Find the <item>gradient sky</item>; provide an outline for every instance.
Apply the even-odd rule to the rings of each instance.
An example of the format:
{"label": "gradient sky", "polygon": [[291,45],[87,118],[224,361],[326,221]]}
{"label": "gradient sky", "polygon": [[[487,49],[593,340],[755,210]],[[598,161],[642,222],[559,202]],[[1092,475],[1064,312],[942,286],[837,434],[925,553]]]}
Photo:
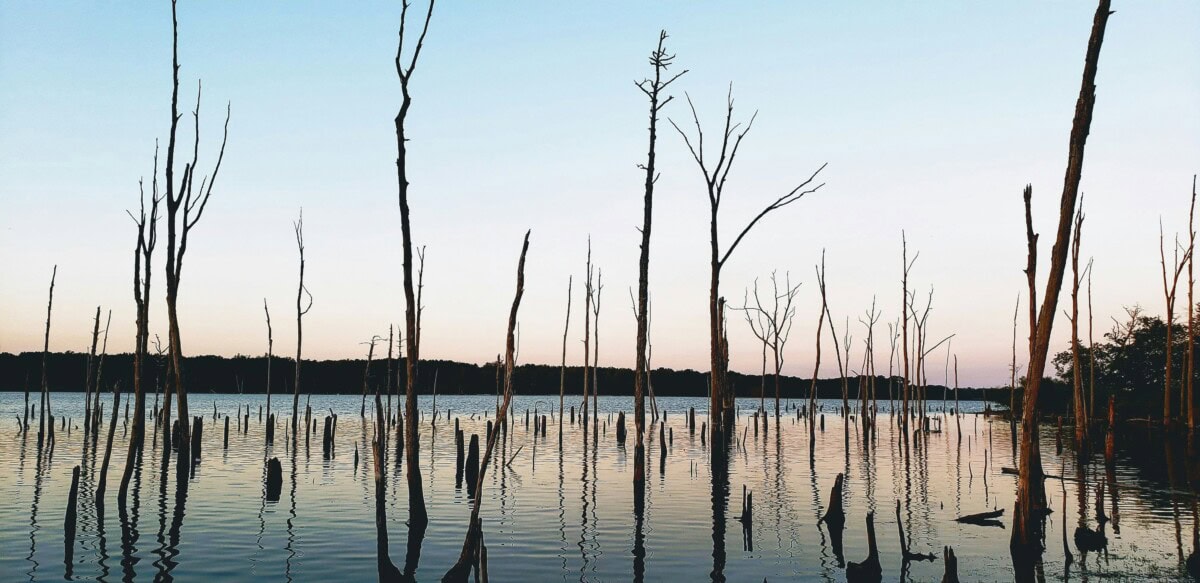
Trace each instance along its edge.
{"label": "gradient sky", "polygon": [[[1013,303],[1024,284],[1025,248],[1021,188],[1031,182],[1043,258],[1049,258],[1069,134],[1094,5],[1088,2],[827,3],[607,2],[439,2],[412,86],[409,165],[415,242],[428,246],[422,356],[483,362],[501,350],[521,233],[533,229],[521,320],[521,361],[558,363],[568,274],[576,276],[569,363],[581,360],[583,261],[589,232],[602,273],[601,364],[631,366],[635,333],[628,289],[636,285],[647,102],[632,83],[650,73],[646,58],[664,27],[682,77],[664,116],[690,122],[683,93],[690,93],[710,134],[716,134],[728,83],[733,82],[738,117],[760,112],[730,179],[722,214],[726,241],[761,207],[828,161],[821,192],[768,217],[740,247],[723,272],[723,293],[739,304],[746,285],[778,268],[804,283],[784,371],[809,376],[819,297],[812,268],[826,248],[831,311],[840,330],[849,316],[858,356],[866,330],[857,321],[876,295],[883,314],[878,337],[900,311],[901,229],[920,256],[910,282],[922,294],[935,287],[930,338],[953,334],[963,384],[1007,384]],[[266,346],[262,298],[271,303],[277,353],[293,351],[297,260],[291,222],[304,207],[308,285],[316,300],[305,322],[306,357],[359,357],[365,340],[403,319],[393,121],[400,98],[393,66],[399,3],[255,2],[180,3],[181,110],[191,110],[197,77],[203,79],[201,164],[212,163],[224,102],[232,101],[229,147],[214,197],[189,246],[179,303],[185,354],[261,354]],[[131,350],[134,327],[131,275],[135,231],[124,211],[137,206],[137,179],[150,174],[154,143],[168,134],[170,86],[170,4],[0,1],[0,351],[40,350],[50,269],[58,264],[51,350],[86,350],[97,303],[114,311],[109,351]],[[1192,177],[1200,162],[1200,3],[1181,1],[1115,3],[1100,61],[1097,101],[1081,187],[1085,194],[1084,256],[1095,256],[1094,297],[1097,338],[1128,303],[1164,311],[1157,248],[1159,217],[1168,233],[1185,232]],[[702,181],[680,138],[668,127],[661,134],[651,274],[655,366],[707,368],[707,205]],[[733,368],[756,373],[761,349],[735,314],[730,324]],[[152,328],[165,337],[162,237],[157,257]],[[822,376],[836,372],[827,336]],[[1056,348],[1065,348],[1068,324],[1059,317]],[[929,378],[941,382],[942,351]],[[886,345],[876,367],[887,371]]]}

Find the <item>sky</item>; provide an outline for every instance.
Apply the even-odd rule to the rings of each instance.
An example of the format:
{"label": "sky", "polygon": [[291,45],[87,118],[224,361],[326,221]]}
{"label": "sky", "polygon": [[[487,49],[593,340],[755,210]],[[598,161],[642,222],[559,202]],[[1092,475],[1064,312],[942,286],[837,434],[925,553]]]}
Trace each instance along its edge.
{"label": "sky", "polygon": [[[839,334],[849,325],[857,371],[867,330],[859,321],[875,299],[883,317],[877,327],[876,370],[888,370],[887,324],[900,314],[901,232],[917,259],[909,280],[921,301],[933,289],[929,338],[949,336],[963,386],[1008,384],[1014,303],[1026,285],[1022,187],[1033,184],[1035,229],[1042,234],[1042,287],[1056,222],[1069,134],[1094,7],[1088,2],[755,2],[439,2],[411,86],[409,169],[414,242],[427,247],[421,356],[484,363],[502,350],[522,234],[532,228],[520,322],[522,362],[559,363],[569,275],[575,278],[567,363],[582,362],[582,281],[588,236],[602,274],[600,364],[633,366],[635,330],[629,291],[636,286],[649,103],[633,83],[653,73],[646,59],[664,28],[680,77],[662,115],[690,129],[689,95],[710,138],[717,133],[731,82],[737,120],[758,116],[739,153],[721,209],[721,236],[726,245],[759,210],[825,164],[821,190],[765,218],[738,248],[722,273],[722,294],[739,306],[747,287],[776,271],[802,283],[783,372],[811,376],[820,298],[813,267],[826,253],[829,305]],[[232,107],[227,154],[209,207],[191,236],[178,299],[184,354],[262,355],[266,348],[263,299],[271,306],[276,353],[293,352],[298,261],[292,222],[304,208],[307,284],[315,301],[304,321],[305,358],[361,358],[368,340],[404,320],[393,122],[401,96],[394,68],[399,3],[183,1],[179,4],[182,141],[189,144],[197,81],[202,79],[201,166],[212,166],[226,102]],[[125,210],[137,207],[139,178],[149,181],[156,139],[165,147],[170,115],[170,3],[0,2],[0,352],[41,350],[50,270],[58,265],[50,349],[86,351],[97,304],[113,312],[109,351],[130,351],[133,344],[132,254],[137,235]],[[1164,313],[1158,230],[1186,237],[1188,205],[1200,152],[1200,3],[1181,1],[1115,2],[1099,64],[1097,101],[1085,158],[1083,256],[1092,259],[1096,339],[1133,303]],[[654,366],[703,369],[708,365],[708,208],[703,179],[679,135],[662,120],[650,275]],[[761,366],[761,346],[737,314],[730,314],[731,368],[755,374]],[[151,328],[165,338],[165,227],[156,256]],[[932,355],[930,381],[944,381],[946,349]],[[1059,316],[1052,351],[1067,348],[1069,324]],[[838,371],[826,335],[821,377]]]}

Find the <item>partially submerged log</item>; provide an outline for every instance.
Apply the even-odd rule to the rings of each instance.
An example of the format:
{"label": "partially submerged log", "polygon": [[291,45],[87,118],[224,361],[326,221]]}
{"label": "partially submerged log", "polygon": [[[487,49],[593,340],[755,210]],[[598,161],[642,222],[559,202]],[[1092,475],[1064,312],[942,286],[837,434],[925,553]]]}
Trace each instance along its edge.
{"label": "partially submerged log", "polygon": [[1004,515],[1005,509],[999,509],[997,510],[967,515],[956,518],[955,521],[960,523],[981,526],[999,527],[1004,528],[1004,525],[998,519]]}

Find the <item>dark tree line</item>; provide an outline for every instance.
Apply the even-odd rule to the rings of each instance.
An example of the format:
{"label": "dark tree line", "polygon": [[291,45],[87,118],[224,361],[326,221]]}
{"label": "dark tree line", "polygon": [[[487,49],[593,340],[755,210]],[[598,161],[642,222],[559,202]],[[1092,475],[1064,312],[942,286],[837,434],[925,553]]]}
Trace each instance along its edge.
{"label": "dark tree line", "polygon": [[[265,356],[188,356],[189,381],[198,395],[213,393],[237,393],[239,384],[245,393],[265,393]],[[436,370],[439,394],[491,394],[495,392],[496,363],[475,364],[441,360],[421,360],[421,368],[427,373],[418,375],[416,385],[418,394],[431,394]],[[317,394],[361,394],[366,359],[304,360],[305,391]],[[84,391],[88,354],[80,352],[49,353],[47,364],[49,389],[53,392]],[[708,396],[708,372],[656,368],[651,373],[656,396]],[[516,395],[559,395],[562,370],[559,365],[523,364],[515,367],[513,382]],[[22,354],[0,353],[0,390],[21,391],[27,372],[35,379],[41,365],[42,352],[27,352]],[[600,382],[609,388],[606,394],[614,396],[633,396],[634,370],[602,366],[597,372]],[[132,385],[133,354],[109,354],[104,383],[107,387],[116,382]],[[729,372],[729,381],[738,396],[758,398],[763,385],[760,376]],[[812,384],[809,378],[781,376],[780,393],[782,399],[807,399]],[[151,356],[145,366],[145,389],[150,395],[166,381],[166,359]],[[819,398],[842,398],[842,380],[828,377],[817,382]],[[377,359],[371,363],[370,382],[379,384],[381,391],[387,388],[387,361]],[[583,368],[567,366],[565,372],[568,395],[583,384]],[[291,392],[290,379],[285,375],[273,375],[270,382],[272,392]],[[939,385],[929,385],[929,400],[940,400],[945,389],[948,399],[953,399],[953,392]],[[982,398],[983,388],[960,388],[960,400]],[[273,367],[288,369],[294,366],[294,359],[276,356],[271,361]],[[880,400],[888,398],[888,378],[876,376]],[[405,386],[405,368],[402,360],[394,369],[398,386]],[[992,397],[1007,399],[1007,395],[993,387]],[[768,397],[774,394],[773,375],[768,383]],[[900,386],[897,378],[892,381],[898,399]],[[851,378],[850,385],[858,387],[858,378]],[[1158,372],[1161,381],[1161,365],[1159,361]]]}

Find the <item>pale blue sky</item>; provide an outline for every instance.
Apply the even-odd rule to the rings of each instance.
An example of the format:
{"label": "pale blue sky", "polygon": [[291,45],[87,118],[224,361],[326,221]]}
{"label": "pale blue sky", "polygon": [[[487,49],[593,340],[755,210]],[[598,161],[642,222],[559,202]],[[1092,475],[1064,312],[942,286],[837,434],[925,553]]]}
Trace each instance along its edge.
{"label": "pale blue sky", "polygon": [[[605,281],[601,327],[601,364],[631,365],[634,333],[627,289],[635,284],[647,102],[632,82],[649,73],[646,57],[664,27],[678,67],[692,70],[671,88],[678,98],[664,115],[687,122],[686,90],[713,134],[731,80],[741,118],[760,111],[730,180],[723,218],[727,239],[764,204],[827,161],[822,192],[769,217],[738,250],[723,277],[723,292],[737,303],[752,280],[778,268],[805,282],[785,371],[808,376],[819,300],[812,269],[825,247],[834,322],[850,317],[855,339],[866,338],[857,320],[876,294],[887,322],[899,312],[900,229],[922,255],[911,276],[917,290],[936,289],[930,336],[954,334],[964,384],[1007,383],[1013,301],[1025,282],[1021,187],[1034,184],[1037,226],[1048,255],[1093,4],[1088,2],[937,3],[493,2],[440,2],[412,85],[410,168],[415,239],[429,247],[423,355],[482,362],[501,348],[520,235],[533,228],[522,317],[522,361],[557,363],[568,273],[581,278],[587,233]],[[262,297],[272,302],[277,351],[293,344],[296,258],[290,223],[304,206],[313,310],[306,319],[306,354],[318,358],[359,357],[362,341],[403,319],[392,122],[400,94],[393,67],[399,3],[183,2],[179,5],[183,108],[192,107],[196,78],[205,80],[202,156],[213,153],[225,101],[234,107],[226,160],[214,198],[190,245],[180,305],[186,353],[257,354],[265,350]],[[165,139],[169,120],[170,4],[0,1],[0,329],[0,352],[39,349],[50,266],[60,265],[51,348],[84,350],[97,303],[115,311],[110,350],[132,347],[131,255],[135,235],[124,210],[136,206],[137,178],[148,174],[155,139]],[[1200,167],[1200,3],[1116,1],[1101,57],[1098,96],[1082,184],[1087,196],[1083,255],[1095,256],[1096,335],[1106,331],[1123,304],[1142,302],[1153,312],[1163,311],[1156,239],[1160,215],[1168,232],[1184,231],[1192,176]],[[707,205],[699,175],[674,131],[662,131],[652,273],[654,364],[702,369],[707,363]],[[732,318],[733,368],[757,372],[759,348],[741,321]],[[576,293],[571,337],[582,333],[581,297]],[[154,331],[166,330],[161,300],[152,313]],[[581,349],[573,339],[569,361],[579,362]],[[829,352],[822,374],[835,374]],[[876,366],[887,371],[886,346]]]}

